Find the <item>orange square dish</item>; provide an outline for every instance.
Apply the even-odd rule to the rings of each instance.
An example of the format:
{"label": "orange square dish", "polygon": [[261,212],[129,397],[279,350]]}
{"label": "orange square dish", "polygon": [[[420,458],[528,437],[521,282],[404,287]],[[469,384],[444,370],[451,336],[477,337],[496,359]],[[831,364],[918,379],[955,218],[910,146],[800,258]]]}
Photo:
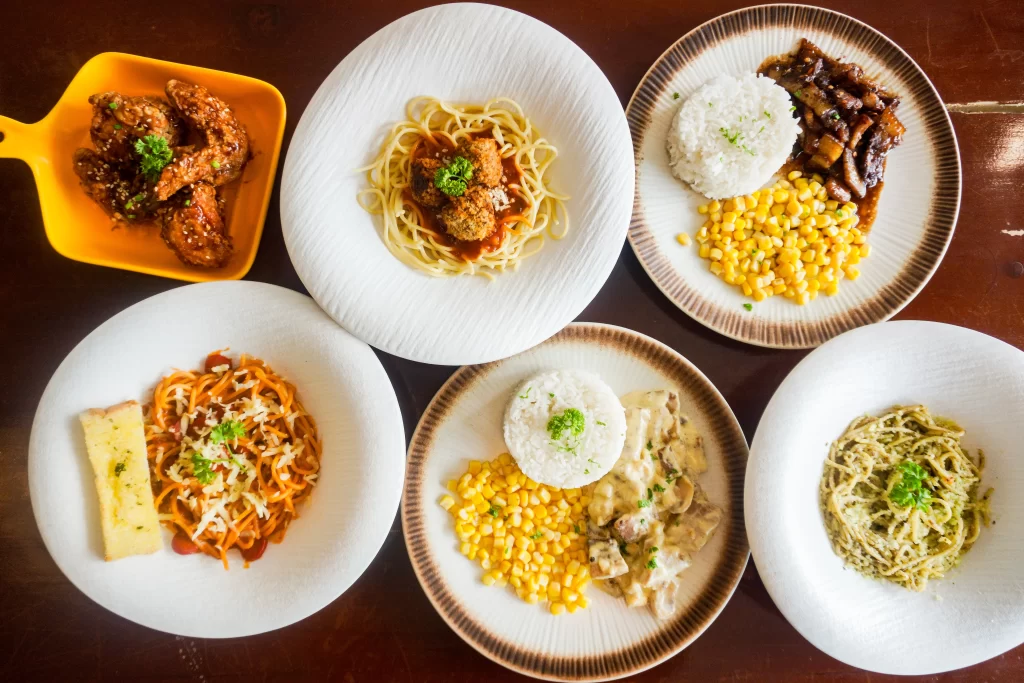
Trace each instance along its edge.
{"label": "orange square dish", "polygon": [[[274,86],[256,79],[230,73],[109,51],[95,56],[83,66],[49,114],[36,124],[24,124],[0,115],[0,158],[20,158],[30,165],[36,181],[47,239],[58,253],[74,260],[194,282],[242,278],[252,265],[259,244],[276,171],[286,118],[285,100]],[[225,221],[234,243],[234,252],[225,267],[208,269],[184,264],[162,241],[157,226],[150,224],[114,227],[110,217],[81,189],[72,165],[72,155],[78,147],[93,147],[89,133],[92,108],[87,98],[96,93],[113,90],[129,95],[164,95],[164,86],[172,78],[204,86],[212,93],[229,104],[251,139],[251,158],[239,180],[219,188],[225,200]]]}

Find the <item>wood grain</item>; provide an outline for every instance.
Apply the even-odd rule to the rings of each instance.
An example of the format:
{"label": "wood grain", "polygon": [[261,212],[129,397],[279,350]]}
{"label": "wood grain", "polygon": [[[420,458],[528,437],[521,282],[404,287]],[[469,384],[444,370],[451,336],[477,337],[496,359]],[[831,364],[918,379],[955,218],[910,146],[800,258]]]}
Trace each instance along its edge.
{"label": "wood grain", "polygon": [[[397,523],[372,567],[346,594],[319,613],[291,627],[257,637],[229,641],[181,639],[136,626],[91,603],[62,576],[43,547],[29,506],[26,473],[28,435],[36,402],[60,361],[88,332],[122,308],[179,283],[72,262],[57,255],[45,241],[32,176],[21,162],[0,160],[0,225],[6,259],[0,275],[0,350],[7,362],[0,393],[0,679],[23,681],[317,681],[366,682],[514,680],[518,678],[477,654],[444,625],[416,583]],[[97,52],[117,50],[242,73],[272,82],[286,97],[290,112],[285,148],[300,114],[321,81],[342,57],[378,28],[424,4],[415,0],[333,3],[304,0],[275,4],[183,1],[175,4],[92,2],[87,8],[46,0],[25,11],[0,8],[5,38],[0,43],[0,113],[26,122],[42,118],[83,63]],[[956,113],[953,117],[963,160],[964,192],[959,223],[945,261],[924,291],[898,317],[936,320],[976,328],[1024,349],[1024,279],[1013,264],[1024,261],[1024,237],[1002,232],[1024,229],[1019,189],[1024,186],[1024,114]],[[934,0],[898,6],[890,0],[821,2],[864,21],[896,40],[923,68],[948,103],[1024,102],[1024,6],[1017,0]],[[617,324],[649,334],[678,350],[707,374],[729,401],[750,438],[770,395],[805,352],[761,349],[734,342],[703,328],[675,308],[651,283],[626,244],[609,282],[579,319]],[[751,564],[730,604],[709,630],[681,655],[635,679],[643,681],[856,682],[902,680],[854,670],[818,652],[789,626],[772,604]],[[742,2],[525,0],[506,4],[544,20],[577,42],[606,71],[623,104],[654,59],[681,34]],[[408,433],[452,368],[422,365],[379,354],[397,390]],[[303,290],[283,248],[275,191],[259,255],[248,278]],[[1024,647],[979,666],[919,681],[1016,681],[1024,679]]]}

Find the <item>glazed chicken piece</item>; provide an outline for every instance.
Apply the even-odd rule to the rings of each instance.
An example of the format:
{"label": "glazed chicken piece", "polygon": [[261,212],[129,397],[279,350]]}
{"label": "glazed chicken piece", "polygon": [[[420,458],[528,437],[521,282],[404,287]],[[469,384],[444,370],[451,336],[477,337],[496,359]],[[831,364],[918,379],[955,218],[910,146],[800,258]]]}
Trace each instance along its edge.
{"label": "glazed chicken piece", "polygon": [[202,181],[215,187],[232,182],[240,176],[249,158],[249,141],[245,128],[236,118],[227,104],[213,95],[204,87],[170,79],[165,88],[169,99],[190,127],[199,134],[202,143],[195,151],[180,155],[164,168],[154,188],[155,199],[164,201],[183,187]]}
{"label": "glazed chicken piece", "polygon": [[233,251],[233,244],[224,222],[222,202],[213,186],[202,182],[175,195],[160,212],[161,238],[172,249],[182,262],[191,265],[214,268],[223,266],[229,259]]}
{"label": "glazed chicken piece", "polygon": [[186,132],[182,121],[166,101],[153,97],[126,97],[117,92],[110,91],[93,95],[88,100],[94,106],[90,132],[92,140],[101,157],[108,162],[127,163],[133,161],[134,141],[149,135],[153,135],[165,138],[170,146],[178,145],[183,141]]}
{"label": "glazed chicken piece", "polygon": [[137,175],[126,165],[109,162],[92,149],[80,148],[73,154],[73,166],[84,192],[95,201],[117,222],[134,222],[148,217],[146,194],[145,179]]}

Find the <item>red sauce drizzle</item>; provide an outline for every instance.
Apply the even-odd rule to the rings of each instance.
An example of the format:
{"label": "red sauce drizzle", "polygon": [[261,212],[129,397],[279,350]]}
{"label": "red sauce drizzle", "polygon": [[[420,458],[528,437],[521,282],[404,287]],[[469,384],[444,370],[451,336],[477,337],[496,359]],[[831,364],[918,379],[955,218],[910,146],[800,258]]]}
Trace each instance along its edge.
{"label": "red sauce drizzle", "polygon": [[[507,225],[512,224],[517,216],[523,216],[528,207],[527,201],[511,186],[518,187],[522,181],[522,173],[517,165],[514,157],[502,158],[503,176],[501,185],[509,199],[510,203],[508,207],[496,213],[497,227],[493,233],[482,240],[466,241],[455,239],[448,234],[439,218],[439,209],[422,205],[414,199],[410,190],[404,190],[403,200],[419,214],[421,225],[434,235],[436,241],[452,249],[456,255],[467,261],[474,261],[483,254],[495,251],[502,245],[508,230]],[[412,153],[412,160],[424,157],[444,158],[454,156],[456,147],[447,136],[438,134],[433,138],[423,137]],[[483,133],[469,136],[474,139],[492,137],[489,133]]]}

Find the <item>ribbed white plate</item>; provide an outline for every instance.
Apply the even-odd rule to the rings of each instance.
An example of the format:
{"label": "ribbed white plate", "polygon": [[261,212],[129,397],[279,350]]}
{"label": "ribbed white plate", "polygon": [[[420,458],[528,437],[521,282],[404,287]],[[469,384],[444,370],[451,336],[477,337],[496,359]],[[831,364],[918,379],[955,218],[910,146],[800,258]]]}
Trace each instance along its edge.
{"label": "ribbed white plate", "polygon": [[[499,362],[460,368],[439,392],[423,415],[410,445],[403,508],[403,530],[416,573],[429,598],[447,623],[474,648],[501,664],[525,674],[551,680],[607,680],[633,674],[659,663],[686,647],[712,623],[731,596],[745,567],[748,551],[742,511],[742,488],[747,446],[739,426],[724,399],[702,373],[672,349],[639,333],[614,326],[576,323],[532,350]],[[510,589],[483,586],[480,566],[461,555],[450,514],[437,505],[447,482],[465,472],[469,460],[489,460],[506,451],[502,433],[503,410],[510,395],[523,380],[538,372],[556,369],[582,370],[598,374],[619,396],[631,391],[673,388],[679,392],[682,408],[701,432],[710,468],[699,478],[711,501],[725,509],[723,520],[710,541],[694,558],[694,565],[683,575],[681,608],[674,618],[659,622],[646,608],[631,609],[621,600],[592,587],[587,593],[589,608],[555,617],[542,605],[526,605]]]}
{"label": "ribbed white plate", "polygon": [[[190,285],[156,295],[121,312],[93,331],[69,354],[52,377],[38,405],[30,439],[28,465],[31,503],[42,538],[58,566],[79,589],[105,608],[141,625],[180,635],[212,638],[245,636],[279,628],[309,616],[342,594],[368,566],[387,536],[400,500],[404,460],[404,427],[393,388],[372,350],[337,326],[306,296],[273,285],[241,281]],[[323,447],[319,483],[280,545],[271,544],[264,556],[245,570],[240,554],[229,553],[230,571],[207,555],[180,556],[170,549],[171,532],[164,530],[164,549],[154,554],[104,562],[97,496],[78,415],[88,408],[105,407],[130,399],[149,403],[154,385],[170,370],[199,368],[209,352],[229,346],[232,358],[243,352],[259,357],[292,382],[319,428]]]}
{"label": "ribbed white plate", "polygon": [[[774,602],[803,636],[826,653],[851,665],[881,673],[915,675],[932,674],[973,665],[1024,643],[1024,496],[1024,460],[1021,443],[1021,418],[1024,413],[1024,353],[1008,344],[969,329],[931,322],[900,321],[873,325],[844,334],[827,343],[801,361],[776,392],[763,415],[752,446],[745,488],[746,523],[756,566]],[[996,487],[990,503],[995,524],[982,530],[979,540],[954,570],[919,593],[845,569],[842,560],[832,552],[819,507],[819,486],[830,443],[842,434],[851,420],[864,414],[878,415],[893,405],[926,404],[933,414],[954,419],[967,431],[962,443],[973,452],[982,447],[987,455],[982,487]]]}
{"label": "ribbed white plate", "polygon": [[[524,350],[554,334],[583,310],[606,280],[620,252],[628,225],[633,193],[632,148],[624,114],[615,92],[597,65],[569,39],[538,20],[504,8],[474,4],[450,4],[418,11],[387,25],[349,54],[323,83],[299,122],[285,162],[281,203],[282,224],[288,251],[301,279],[314,298],[341,325],[371,345],[401,357],[423,362],[454,365],[490,361]],[[551,187],[572,197],[567,204],[572,228],[565,240],[546,242],[542,251],[490,283],[483,277],[432,278],[397,261],[383,244],[379,217],[370,216],[357,204],[356,193],[366,186],[365,174],[353,171],[372,162],[390,125],[404,118],[407,100],[424,94],[456,102],[484,102],[499,95],[516,99],[543,135],[559,149],[559,157],[551,167]]]}
{"label": "ribbed white plate", "polygon": [[[913,299],[937,268],[952,236],[960,201],[960,163],[954,132],[941,99],[919,66],[888,38],[861,22],[831,10],[797,5],[768,5],[740,10],[718,17],[688,33],[659,58],[638,87],[626,111],[636,148],[637,199],[628,239],[653,281],[679,308],[703,324],[734,339],[763,346],[790,348],[812,347],[856,326],[887,320]],[[870,231],[871,256],[861,262],[859,280],[842,282],[837,296],[822,296],[802,307],[779,295],[755,304],[749,313],[742,306],[752,301],[708,271],[709,262],[699,257],[696,241],[684,248],[675,239],[681,231],[694,235],[704,221],[695,209],[708,200],[671,175],[665,141],[673,117],[680,105],[698,86],[721,74],[738,75],[755,71],[767,57],[792,51],[805,36],[830,55],[860,64],[867,74],[901,94],[898,115],[907,128],[903,143],[889,155],[876,219]]]}

